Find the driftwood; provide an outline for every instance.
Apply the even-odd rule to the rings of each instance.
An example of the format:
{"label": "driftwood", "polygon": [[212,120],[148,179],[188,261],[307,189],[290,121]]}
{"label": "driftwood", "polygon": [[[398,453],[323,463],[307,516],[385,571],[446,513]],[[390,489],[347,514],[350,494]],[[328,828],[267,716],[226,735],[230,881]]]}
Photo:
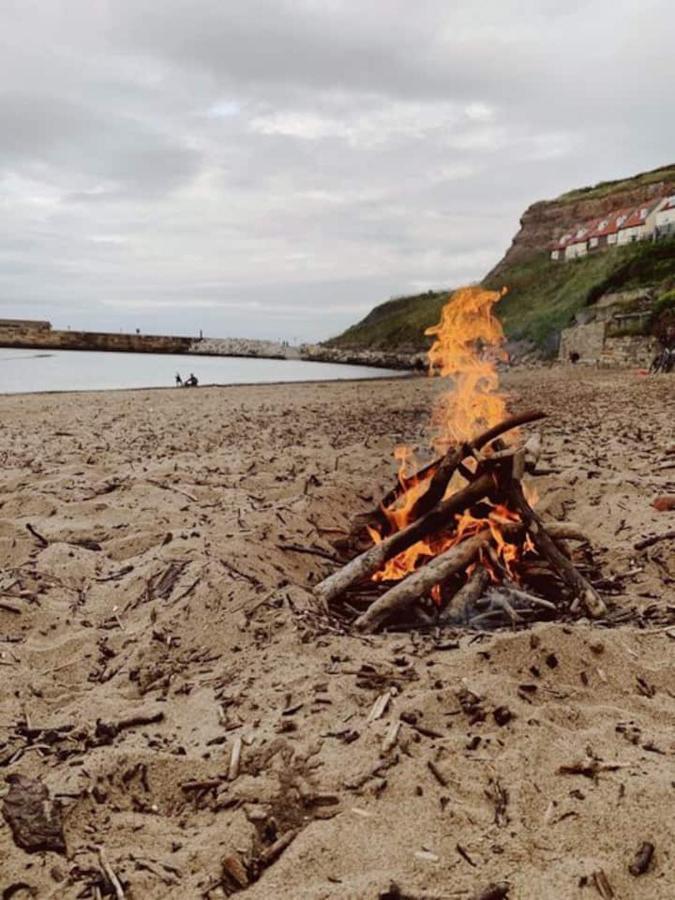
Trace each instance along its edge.
{"label": "driftwood", "polygon": [[606,611],[606,605],[592,585],[584,578],[560,549],[547,531],[542,520],[525,499],[521,484],[513,480],[507,490],[509,499],[520,514],[537,549],[553,566],[578,599],[582,602],[592,617],[601,617]]}
{"label": "driftwood", "polygon": [[[406,628],[411,620],[429,627],[450,623],[472,627],[518,625],[539,617],[551,618],[557,613],[562,593],[573,613],[582,606],[595,619],[606,613],[606,605],[595,588],[574,565],[567,541],[589,541],[580,527],[568,522],[544,522],[527,501],[521,480],[526,472],[535,472],[541,452],[540,436],[532,435],[521,448],[507,447],[499,436],[511,429],[543,417],[544,413],[533,411],[507,419],[470,442],[451,448],[445,455],[400,485],[402,492],[415,484],[424,491],[407,510],[407,525],[388,535],[385,529],[396,525],[386,517],[389,511],[382,504],[379,510],[387,525],[380,529],[381,538],[315,587],[315,595],[327,611],[330,603],[359,585],[347,608],[357,616],[353,625],[360,632],[371,633],[402,618]],[[423,540],[431,548],[417,561],[418,566],[397,582],[379,587],[372,582],[373,575],[384,572],[385,564]],[[446,607],[433,616],[421,603],[435,588]],[[459,515],[474,516],[473,534],[457,539]],[[466,485],[448,496],[448,484],[456,471],[466,479]],[[434,550],[454,536],[456,543],[442,553]]]}
{"label": "driftwood", "polygon": [[675,530],[672,530],[645,538],[635,543],[633,547],[637,550],[643,550],[663,540],[671,539],[675,538]]}
{"label": "driftwood", "polygon": [[[509,431],[547,417],[545,412],[538,410],[530,410],[523,413],[512,416],[482,433],[472,441],[463,443],[448,450],[444,456],[432,461],[412,475],[401,479],[382,499],[376,508],[356,517],[352,535],[362,532],[367,526],[386,527],[388,523],[385,510],[393,505],[400,496],[416,483],[429,480],[429,485],[424,494],[419,497],[412,511],[411,520],[419,518],[431,510],[443,497],[448,484],[455,471],[460,468],[463,460],[467,457],[477,452]],[[532,455],[532,467],[536,466],[535,452],[538,459],[539,451],[538,447]]]}
{"label": "driftwood", "polygon": [[329,602],[342,594],[355,583],[372,575],[390,559],[407,549],[430,534],[451,526],[453,516],[464,511],[475,503],[485,498],[495,486],[494,475],[485,473],[462,489],[439,503],[426,515],[376,544],[320,583],[315,587],[315,595],[327,607]]}
{"label": "driftwood", "polygon": [[486,569],[482,567],[476,567],[466,583],[457,591],[439,617],[439,623],[465,623],[467,608],[473,605],[481,596],[488,585],[490,577]]}
{"label": "driftwood", "polygon": [[449,482],[457,468],[464,458],[481,449],[503,434],[520,426],[537,421],[545,417],[545,413],[538,410],[532,410],[509,418],[481,434],[472,441],[450,449],[440,460],[435,462],[435,470],[426,491],[416,501],[411,511],[411,519],[415,520],[426,514],[443,498]]}
{"label": "driftwood", "polygon": [[464,540],[433,559],[428,563],[398,583],[379,598],[355,621],[355,627],[362,632],[372,632],[378,629],[385,621],[408,607],[434,586],[469,565],[490,538],[490,529],[486,529]]}

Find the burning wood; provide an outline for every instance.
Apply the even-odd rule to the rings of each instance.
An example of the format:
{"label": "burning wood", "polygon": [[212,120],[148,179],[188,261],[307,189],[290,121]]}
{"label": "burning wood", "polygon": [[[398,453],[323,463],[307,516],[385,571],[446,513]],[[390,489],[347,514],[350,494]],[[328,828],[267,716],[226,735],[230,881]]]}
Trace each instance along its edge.
{"label": "burning wood", "polygon": [[[362,545],[366,533],[370,545],[316,587],[315,594],[325,607],[348,595],[351,608],[365,595],[368,606],[356,617],[355,628],[370,633],[393,621],[414,619],[420,603],[431,597],[437,608],[439,622],[486,624],[500,618],[515,623],[539,614],[548,616],[582,607],[589,616],[598,617],[605,613],[605,602],[572,561],[565,541],[586,539],[572,523],[545,523],[534,509],[533,493],[523,479],[527,473],[535,475],[541,440],[535,433],[522,447],[516,444],[515,430],[545,417],[539,409],[507,417],[505,399],[499,392],[498,361],[504,358],[502,329],[491,311],[501,294],[470,287],[457,292],[443,311],[441,323],[427,332],[437,337],[429,353],[432,371],[452,381],[452,389],[442,395],[433,412],[434,446],[441,456],[410,474],[410,448],[399,448],[396,455],[402,462],[398,483],[372,513],[357,518],[351,547]],[[366,586],[385,588],[379,596]]]}

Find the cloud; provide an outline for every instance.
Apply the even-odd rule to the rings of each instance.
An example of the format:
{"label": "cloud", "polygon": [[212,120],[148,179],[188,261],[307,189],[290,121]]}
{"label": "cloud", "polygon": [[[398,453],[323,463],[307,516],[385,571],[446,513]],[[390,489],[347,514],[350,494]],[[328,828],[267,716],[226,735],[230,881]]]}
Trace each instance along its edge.
{"label": "cloud", "polygon": [[389,295],[475,280],[492,267],[510,241],[525,205],[574,187],[671,162],[675,125],[667,112],[675,66],[670,44],[675,12],[667,0],[566,0],[483,0],[479,13],[470,1],[411,3],[399,0],[138,0],[21,3],[10,0],[0,11],[0,305],[4,315],[37,315],[76,327],[134,327],[258,336],[318,338],[337,332]]}

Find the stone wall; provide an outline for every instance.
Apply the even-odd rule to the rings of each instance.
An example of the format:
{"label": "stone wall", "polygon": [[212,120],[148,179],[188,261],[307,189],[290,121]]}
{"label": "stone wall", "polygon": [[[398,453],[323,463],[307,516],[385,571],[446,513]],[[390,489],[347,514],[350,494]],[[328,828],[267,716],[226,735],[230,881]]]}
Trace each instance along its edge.
{"label": "stone wall", "polygon": [[569,361],[572,353],[578,354],[579,361],[589,363],[595,363],[599,358],[604,346],[606,322],[592,322],[587,324],[579,325],[565,329],[561,333],[559,353],[560,360],[564,362]]}
{"label": "stone wall", "polygon": [[203,338],[192,342],[188,352],[199,355],[232,356],[280,359],[299,358],[299,353],[298,349],[285,344],[269,341],[238,338]]}
{"label": "stone wall", "polygon": [[642,335],[611,336],[611,320],[578,325],[564,330],[561,335],[559,358],[561,362],[570,362],[570,353],[578,353],[578,362],[606,367],[644,367],[650,364],[659,347],[659,341],[654,337]]}
{"label": "stone wall", "polygon": [[601,353],[598,360],[598,365],[606,367],[648,367],[658,351],[660,346],[657,338],[642,336],[620,336],[606,339]]}
{"label": "stone wall", "polygon": [[168,353],[188,353],[194,339],[187,337],[75,331],[29,329],[4,329],[0,334],[0,346],[21,348],[129,352]]}
{"label": "stone wall", "polygon": [[17,348],[157,353],[302,360],[410,370],[427,368],[425,354],[388,353],[381,351],[352,351],[327,348],[320,345],[303,345],[299,347],[268,341],[237,338],[209,338],[197,339],[190,337],[48,330],[27,328],[0,329],[0,346]]}
{"label": "stone wall", "polygon": [[409,370],[422,371],[427,369],[428,365],[426,353],[390,353],[382,351],[360,350],[347,350],[324,347],[320,345],[303,345],[300,349],[300,358],[307,361],[324,362],[376,367],[397,370]]}

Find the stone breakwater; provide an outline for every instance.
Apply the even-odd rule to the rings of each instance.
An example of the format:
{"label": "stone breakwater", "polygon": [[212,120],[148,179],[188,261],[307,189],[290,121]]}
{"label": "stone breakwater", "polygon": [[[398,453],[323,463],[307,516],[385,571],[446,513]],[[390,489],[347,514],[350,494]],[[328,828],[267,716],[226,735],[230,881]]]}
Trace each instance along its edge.
{"label": "stone breakwater", "polygon": [[355,365],[400,370],[421,370],[426,367],[424,354],[389,353],[380,351],[343,350],[308,344],[297,346],[277,342],[238,338],[197,338],[193,337],[81,331],[66,331],[47,328],[28,328],[22,323],[0,327],[0,347],[37,349],[95,351],[198,355],[297,360]]}

